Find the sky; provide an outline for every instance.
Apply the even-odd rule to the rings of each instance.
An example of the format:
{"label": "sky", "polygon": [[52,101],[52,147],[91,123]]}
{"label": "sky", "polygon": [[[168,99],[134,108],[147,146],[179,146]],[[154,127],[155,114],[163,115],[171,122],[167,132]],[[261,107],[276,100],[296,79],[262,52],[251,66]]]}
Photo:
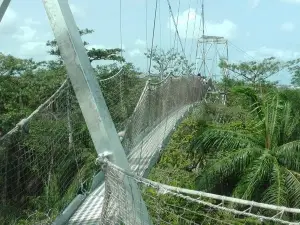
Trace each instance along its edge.
{"label": "sky", "polygon": [[[152,46],[152,37],[154,46],[167,50],[174,47],[181,53],[182,50],[174,24],[176,22],[184,53],[191,62],[199,62],[200,49],[196,54],[198,38],[202,35],[201,20],[201,0],[170,0],[173,16],[169,13],[168,0],[157,0],[158,4],[156,16],[156,25],[153,33],[155,9],[156,0],[111,0],[107,1],[93,0],[86,1],[74,0],[69,0],[70,7],[79,28],[89,28],[95,30],[94,34],[82,38],[90,43],[90,47],[109,48],[122,47],[127,61],[132,62],[142,70],[147,70],[147,61],[143,53]],[[284,60],[300,57],[300,42],[296,40],[300,35],[299,25],[300,21],[297,17],[300,9],[300,0],[205,0],[204,4],[205,8],[205,35],[211,35],[222,36],[228,40],[229,61],[240,61],[252,59],[258,60],[267,57],[274,56]],[[52,40],[53,36],[43,4],[43,0],[11,0],[11,3],[0,24],[0,52],[23,58],[32,58],[36,60],[46,60],[52,57],[47,53],[48,49],[45,44],[47,40]],[[218,50],[220,56],[226,53],[224,44],[218,47],[212,45],[208,54],[208,62],[213,70],[215,64],[213,60]],[[278,80],[283,84],[287,84],[291,81],[288,73],[282,73],[276,75],[273,79]]]}

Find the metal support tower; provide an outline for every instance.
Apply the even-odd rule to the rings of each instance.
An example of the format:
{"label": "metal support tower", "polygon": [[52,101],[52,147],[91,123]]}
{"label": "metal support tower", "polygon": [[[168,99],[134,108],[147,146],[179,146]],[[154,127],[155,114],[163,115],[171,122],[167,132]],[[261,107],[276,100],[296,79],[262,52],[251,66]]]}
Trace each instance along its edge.
{"label": "metal support tower", "polygon": [[[227,61],[228,61],[228,42],[225,38],[218,36],[212,36],[202,35],[198,40],[198,44],[202,46],[202,48],[199,48],[200,53],[196,55],[198,55],[202,57],[197,57],[197,61],[200,60],[200,61],[201,62],[196,64],[201,66],[197,67],[197,71],[198,71],[208,78],[211,78],[215,82],[218,78],[218,74],[212,70],[214,70],[218,68],[218,64],[221,59]],[[221,74],[225,77],[228,77],[229,75],[227,70],[223,70]]]}
{"label": "metal support tower", "polygon": [[[228,42],[224,37],[216,36],[211,36],[205,35],[205,27],[204,6],[204,0],[202,0],[201,11],[201,16],[202,36],[198,39],[196,57],[196,71],[201,73],[204,76],[213,80],[215,82],[217,78],[217,74],[213,74],[212,70],[218,67],[218,60],[222,59],[228,61]],[[228,77],[228,71],[222,71],[224,77]],[[223,52],[226,51],[226,53],[225,54],[221,54],[222,50],[221,48],[223,48]],[[211,63],[208,63],[208,59],[212,61]],[[200,51],[200,54],[197,53]],[[214,63],[213,61],[217,61]],[[201,46],[200,48],[198,47]]]}
{"label": "metal support tower", "polygon": [[[108,155],[111,161],[118,166],[126,170],[130,170],[128,161],[111,117],[93,69],[89,60],[72,13],[69,6],[68,0],[43,0],[45,9],[62,57],[64,61],[67,71],[88,128],[96,150],[99,156]],[[135,181],[129,179],[124,176],[124,185],[129,194],[133,192],[133,196],[129,197],[128,201],[133,205],[133,212],[137,217],[140,224],[151,224],[150,218],[140,192]],[[0,0],[0,22],[11,0]],[[137,200],[137,202],[131,202],[131,198]]]}
{"label": "metal support tower", "polygon": [[[219,79],[218,75],[223,77],[224,78],[228,78],[229,76],[229,71],[226,69],[222,69],[222,71],[215,71],[219,68],[218,65],[220,61],[221,60],[225,60],[227,63],[228,59],[228,41],[222,37],[216,36],[202,36],[198,41],[198,43],[204,46],[205,52],[201,52],[202,58],[198,58],[198,60],[200,59],[201,60],[200,67],[196,69],[199,72],[208,79],[211,79],[214,83]],[[218,90],[219,96],[221,99],[222,104],[226,104],[227,95],[227,91],[226,82],[223,88],[222,89],[224,90]],[[221,50],[223,49],[224,54],[221,54]],[[210,60],[210,62],[207,61]],[[200,50],[201,51],[201,47]]]}
{"label": "metal support tower", "polygon": [[[228,41],[223,37],[217,36],[213,36],[205,35],[205,28],[204,5],[204,0],[202,0],[201,13],[202,36],[198,40],[197,44],[196,57],[196,72],[215,82],[218,80],[217,76],[217,72],[213,71],[219,68],[218,63],[222,60],[228,61]],[[221,94],[223,104],[226,104],[226,97],[227,89],[226,84]],[[225,78],[225,77],[229,78],[229,71],[226,69],[224,69],[218,73]]]}

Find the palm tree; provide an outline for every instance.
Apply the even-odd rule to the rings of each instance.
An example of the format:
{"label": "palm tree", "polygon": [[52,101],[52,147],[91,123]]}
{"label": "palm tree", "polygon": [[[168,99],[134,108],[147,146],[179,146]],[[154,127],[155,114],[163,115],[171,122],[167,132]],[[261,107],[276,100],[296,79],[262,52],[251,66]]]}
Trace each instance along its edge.
{"label": "palm tree", "polygon": [[197,178],[197,185],[200,190],[211,191],[216,191],[218,187],[222,186],[227,188],[227,194],[231,194],[235,197],[251,200],[262,201],[270,204],[281,205],[292,207],[300,207],[300,156],[299,121],[299,117],[293,113],[289,103],[283,101],[275,94],[259,97],[252,89],[243,89],[242,93],[253,102],[251,108],[249,117],[243,126],[235,128],[230,127],[225,124],[216,126],[207,130],[196,138],[194,146],[199,149],[206,149],[206,151],[213,151],[213,157]]}

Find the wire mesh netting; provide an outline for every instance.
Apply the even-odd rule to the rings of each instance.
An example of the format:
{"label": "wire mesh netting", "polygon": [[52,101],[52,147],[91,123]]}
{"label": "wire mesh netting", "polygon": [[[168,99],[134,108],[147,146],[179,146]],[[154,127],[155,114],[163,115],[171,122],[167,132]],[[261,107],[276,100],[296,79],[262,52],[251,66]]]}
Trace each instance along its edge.
{"label": "wire mesh netting", "polygon": [[[148,171],[155,159],[159,154],[161,146],[166,138],[171,132],[180,119],[184,116],[193,105],[201,101],[205,93],[207,87],[200,78],[195,76],[183,77],[173,77],[169,76],[164,80],[158,83],[154,83],[150,81],[147,82],[134,109],[132,114],[126,122],[124,133],[125,133],[122,143],[127,155],[131,169],[137,173],[143,175]],[[91,193],[71,218],[68,224],[84,224],[97,223],[101,216],[101,210],[103,207],[104,185],[100,185],[96,190]]]}
{"label": "wire mesh netting", "polygon": [[[95,165],[95,160],[97,156],[80,108],[70,83],[67,79],[63,84],[53,95],[28,117],[24,119],[11,130],[0,138],[0,224],[50,224],[65,207],[79,194],[85,194],[89,192],[92,184],[93,178],[100,170]],[[145,84],[145,80],[124,71],[122,71],[113,77],[100,81],[101,88],[110,112],[118,131],[123,130],[130,115],[133,111]]]}
{"label": "wire mesh netting", "polygon": [[95,168],[94,164],[95,152],[86,126],[79,107],[68,81],[65,81],[61,88],[36,111],[30,116],[22,121],[12,130],[1,138],[0,147],[0,175],[1,203],[0,218],[1,224],[17,224],[26,221],[45,223],[50,221],[75,197],[77,193],[84,193],[90,184]]}
{"label": "wire mesh netting", "polygon": [[175,112],[181,108],[201,101],[205,93],[207,88],[200,78],[192,76],[188,77],[169,77],[158,83],[147,82],[136,107],[127,124],[123,145],[126,152],[129,153],[129,150],[132,149],[146,137],[153,129],[173,112]]}
{"label": "wire mesh netting", "polygon": [[111,77],[104,79],[100,80],[100,86],[110,113],[116,128],[118,132],[124,130],[127,124],[128,119],[132,114],[139,99],[143,89],[146,83],[147,78],[141,78],[135,73],[133,73],[124,69],[120,71],[115,75]]}
{"label": "wire mesh netting", "polygon": [[[158,224],[165,225],[169,224],[176,225],[219,224],[299,224],[300,214],[300,209],[289,208],[271,205],[216,195],[198,191],[191,190],[170,186],[149,180],[126,171],[107,161],[104,162],[106,183],[105,184],[105,199],[101,217],[100,224],[128,224],[132,225],[137,224]],[[127,179],[138,183],[143,198],[133,198],[134,193],[125,184]],[[143,210],[143,205],[146,205],[149,214]]]}

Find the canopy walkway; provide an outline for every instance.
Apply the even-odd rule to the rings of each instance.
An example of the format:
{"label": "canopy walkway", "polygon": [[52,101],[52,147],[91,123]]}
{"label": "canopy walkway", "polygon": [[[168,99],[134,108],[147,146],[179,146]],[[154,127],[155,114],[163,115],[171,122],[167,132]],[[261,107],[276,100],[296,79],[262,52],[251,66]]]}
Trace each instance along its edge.
{"label": "canopy walkway", "polygon": [[[26,118],[22,120],[0,139],[0,224],[124,224],[128,225],[155,224],[209,224],[214,222],[223,223],[221,219],[225,214],[237,219],[241,216],[248,218],[254,218],[256,222],[268,221],[285,224],[298,224],[300,209],[289,208],[255,202],[170,186],[147,179],[147,175],[160,155],[176,125],[196,106],[203,101],[208,101],[211,91],[218,93],[213,86],[211,79],[206,85],[199,77],[188,74],[176,77],[168,75],[158,83],[134,76],[121,70],[115,76],[102,80],[97,80],[83,45],[67,1],[56,0],[48,1],[44,0],[44,4],[62,57],[65,63],[68,74],[68,78],[54,94]],[[10,1],[3,0],[0,6],[0,17],[1,19]],[[214,211],[218,211],[218,219],[208,216]]]}
{"label": "canopy walkway", "polygon": [[[113,224],[113,221],[125,221],[125,224],[149,224],[138,220],[139,216],[135,213],[129,218],[130,211],[121,211],[136,201],[141,204],[141,199],[128,202],[124,194],[124,181],[116,178],[114,173],[107,175],[104,179],[103,172],[108,171],[99,165],[94,165],[97,158],[91,143],[82,145],[82,140],[90,141],[78,103],[67,79],[55,93],[28,117],[24,119],[9,132],[1,138],[1,151],[12,161],[8,162],[6,158],[2,158],[1,175],[2,180],[15,179],[15,182],[7,182],[6,190],[7,200],[13,194],[18,204],[27,193],[21,189],[37,178],[46,177],[42,182],[48,191],[44,192],[40,189],[33,190],[40,193],[40,198],[45,199],[51,198],[51,189],[58,188],[62,193],[62,199],[56,198],[46,204],[48,208],[44,215],[40,215],[36,218],[45,223],[64,224]],[[257,218],[263,221],[268,220],[290,224],[294,224],[281,219],[284,213],[300,213],[300,209],[292,209],[258,203],[189,190],[167,186],[144,179],[158,159],[172,132],[180,121],[200,103],[209,101],[207,92],[214,89],[205,83],[197,76],[179,77],[167,77],[164,81],[157,83],[140,80],[145,86],[139,85],[139,96],[133,95],[129,101],[136,101],[135,108],[125,102],[116,106],[115,102],[121,102],[124,96],[124,88],[131,78],[126,74],[120,72],[116,76],[100,81],[101,86],[113,119],[118,128],[131,170],[134,174],[128,173],[113,164],[107,164],[105,157],[101,159],[109,168],[134,180],[141,180],[142,185],[150,186],[156,189],[158,193],[156,201],[160,198],[161,189],[165,189],[163,195],[171,195],[175,198],[183,198],[191,202],[224,211],[236,215],[242,215]],[[258,215],[251,212],[256,207],[274,211],[272,216]],[[36,168],[36,172],[27,173],[21,160],[26,160],[26,164]],[[109,92],[107,88],[113,84],[122,84],[117,92]],[[58,170],[62,163],[72,167],[75,172]],[[226,202],[244,205],[243,210],[238,210],[225,203]],[[123,107],[132,112],[129,117],[121,115]],[[154,224],[162,222],[168,223],[162,214],[160,219],[153,219]],[[186,222],[181,224],[196,224],[184,219],[184,215],[180,215],[177,220]],[[190,194],[204,196],[207,200],[200,200],[196,198],[189,198]],[[162,209],[157,214],[168,213],[175,216],[173,212],[166,212]],[[220,200],[218,204],[212,203],[210,199]],[[115,180],[106,185],[106,179]],[[113,211],[107,205],[114,203]],[[23,176],[22,180],[17,180],[18,176]],[[43,139],[35,140],[41,137],[46,137]],[[58,208],[61,213],[55,212]],[[145,186],[140,188],[145,191]],[[11,169],[5,169],[8,165]],[[108,195],[113,197],[108,199]],[[135,209],[131,207],[131,212]]]}

